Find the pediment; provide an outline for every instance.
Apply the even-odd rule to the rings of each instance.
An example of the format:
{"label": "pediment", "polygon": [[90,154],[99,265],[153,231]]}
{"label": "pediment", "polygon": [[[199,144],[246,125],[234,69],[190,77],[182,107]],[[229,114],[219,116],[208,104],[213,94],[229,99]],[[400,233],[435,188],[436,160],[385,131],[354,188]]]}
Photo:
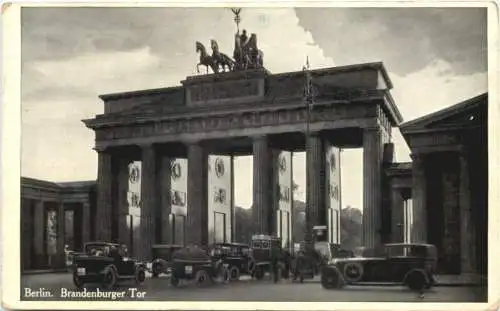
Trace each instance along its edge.
{"label": "pediment", "polygon": [[449,107],[405,123],[400,126],[400,129],[403,134],[412,132],[437,129],[458,128],[462,128],[481,125],[487,118],[487,102],[488,100],[487,93],[485,93],[465,101]]}

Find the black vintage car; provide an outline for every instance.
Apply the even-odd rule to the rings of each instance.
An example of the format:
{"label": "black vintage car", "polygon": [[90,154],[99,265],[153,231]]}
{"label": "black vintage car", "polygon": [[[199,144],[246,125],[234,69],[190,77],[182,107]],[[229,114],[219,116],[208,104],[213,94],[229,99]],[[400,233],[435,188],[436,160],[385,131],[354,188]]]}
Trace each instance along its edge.
{"label": "black vintage car", "polygon": [[188,246],[174,252],[172,258],[170,266],[171,268],[170,284],[177,287],[182,280],[194,281],[197,286],[204,286],[210,283],[223,283],[228,282],[229,276],[226,265],[220,259],[216,260],[211,258],[206,250],[195,246]]}
{"label": "black vintage car", "polygon": [[252,275],[255,269],[255,262],[251,255],[250,247],[248,244],[236,243],[217,243],[212,245],[210,251],[210,255],[213,260],[222,260],[223,263],[227,265],[230,280],[233,281],[239,280],[240,275]]}
{"label": "black vintage car", "polygon": [[171,273],[171,269],[170,265],[172,260],[172,254],[181,249],[185,246],[180,245],[164,244],[155,244],[152,247],[153,262],[147,263],[147,269],[152,273],[152,277],[155,278],[164,273],[169,275]]}
{"label": "black vintage car", "polygon": [[252,236],[251,249],[251,255],[255,264],[254,272],[252,276],[259,280],[263,279],[266,272],[271,273],[273,256],[278,257],[278,270],[277,274],[278,278],[288,278],[290,269],[290,258],[288,252],[283,249],[281,239],[275,236],[260,234]]}
{"label": "black vintage car", "polygon": [[435,283],[434,275],[437,262],[437,252],[435,246],[427,244],[411,244],[396,243],[392,244],[387,244],[379,248],[363,250],[362,256],[347,258],[335,259],[322,269],[321,282],[323,287],[328,289],[335,288],[341,288],[345,285],[353,285],[363,283],[377,283],[381,284],[388,283],[392,284],[397,283],[407,286],[411,289],[420,291],[432,287]]}
{"label": "black vintage car", "polygon": [[340,258],[353,257],[354,253],[341,248],[340,244],[333,244],[328,242],[327,235],[327,226],[322,225],[320,226],[313,226],[313,234],[314,232],[313,240],[314,246],[310,249],[305,249],[305,242],[302,242],[301,248],[292,261],[292,268],[291,270],[294,281],[299,279],[301,283],[306,279],[312,279],[321,272],[322,267],[335,258]]}
{"label": "black vintage car", "polygon": [[104,289],[110,289],[116,286],[119,281],[132,280],[139,285],[143,283],[146,277],[144,264],[128,257],[127,254],[127,249],[125,245],[106,242],[92,242],[85,244],[83,253],[75,253],[73,256],[73,283],[77,288],[81,288],[87,283],[99,283]]}

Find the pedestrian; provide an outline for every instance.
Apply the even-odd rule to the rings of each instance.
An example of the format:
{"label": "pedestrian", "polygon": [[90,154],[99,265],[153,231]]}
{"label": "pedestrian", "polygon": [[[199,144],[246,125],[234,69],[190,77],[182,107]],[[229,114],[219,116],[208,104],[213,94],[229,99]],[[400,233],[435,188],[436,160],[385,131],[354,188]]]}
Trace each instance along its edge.
{"label": "pedestrian", "polygon": [[274,281],[274,283],[277,283],[279,279],[279,274],[278,276],[279,270],[279,257],[278,250],[276,246],[273,246],[271,250],[271,268]]}

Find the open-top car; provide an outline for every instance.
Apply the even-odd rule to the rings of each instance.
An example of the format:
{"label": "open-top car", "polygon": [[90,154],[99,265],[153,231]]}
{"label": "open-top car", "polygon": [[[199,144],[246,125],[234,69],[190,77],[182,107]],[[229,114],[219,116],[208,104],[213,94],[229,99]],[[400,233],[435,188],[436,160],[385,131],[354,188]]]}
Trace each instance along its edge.
{"label": "open-top car", "polygon": [[223,263],[227,265],[227,268],[229,272],[229,277],[231,281],[239,280],[240,275],[252,275],[255,269],[255,263],[254,259],[250,255],[251,252],[249,244],[235,243],[217,243],[212,245],[210,251],[210,255],[213,260],[222,260]]}
{"label": "open-top car", "polygon": [[432,287],[435,283],[434,275],[437,262],[437,252],[435,246],[428,244],[416,244],[393,243],[391,244],[386,244],[379,248],[369,249],[364,249],[361,256],[346,258],[340,258],[334,259],[327,265],[322,268],[321,277],[321,282],[323,287],[328,289],[337,288],[341,288],[345,285],[353,285],[363,283],[377,283],[381,284],[388,283],[392,284],[397,283],[407,286],[413,290],[423,290]]}
{"label": "open-top car", "polygon": [[128,280],[134,280],[136,284],[140,285],[144,282],[146,277],[144,264],[128,257],[127,254],[127,248],[125,245],[106,242],[93,242],[84,244],[84,252],[80,253],[75,253],[73,257],[73,283],[77,288],[81,288],[87,283],[99,283],[104,289],[110,289],[116,286],[119,281]]}
{"label": "open-top car", "polygon": [[197,286],[202,286],[206,285],[211,281],[214,283],[224,283],[228,281],[229,277],[227,267],[222,260],[213,260],[205,250],[196,246],[188,246],[174,252],[172,258],[170,266],[171,268],[171,272],[170,283],[174,286],[178,286],[181,280],[194,281]]}
{"label": "open-top car", "polygon": [[184,246],[180,245],[164,244],[156,244],[152,246],[152,255],[153,261],[148,263],[147,264],[147,269],[152,273],[152,277],[155,278],[164,273],[169,275],[171,273],[171,269],[170,265],[172,260],[172,255],[178,250],[182,249]]}

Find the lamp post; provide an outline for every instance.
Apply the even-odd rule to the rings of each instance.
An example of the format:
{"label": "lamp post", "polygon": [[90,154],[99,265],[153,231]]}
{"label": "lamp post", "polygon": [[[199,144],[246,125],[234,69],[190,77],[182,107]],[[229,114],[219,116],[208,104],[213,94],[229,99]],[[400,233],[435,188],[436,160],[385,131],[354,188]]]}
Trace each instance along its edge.
{"label": "lamp post", "polygon": [[[313,98],[312,79],[310,70],[310,66],[308,57],[307,56],[306,64],[303,68],[305,78],[304,93],[304,103],[306,106],[306,127],[305,131],[306,167],[306,184],[308,184],[309,180],[308,176],[313,173],[308,170],[310,166],[311,159],[310,148],[310,126],[311,110],[313,106]],[[310,191],[306,189],[306,217],[305,240],[305,246],[307,250],[311,250],[313,247],[313,221],[311,216],[310,203],[311,202]]]}

